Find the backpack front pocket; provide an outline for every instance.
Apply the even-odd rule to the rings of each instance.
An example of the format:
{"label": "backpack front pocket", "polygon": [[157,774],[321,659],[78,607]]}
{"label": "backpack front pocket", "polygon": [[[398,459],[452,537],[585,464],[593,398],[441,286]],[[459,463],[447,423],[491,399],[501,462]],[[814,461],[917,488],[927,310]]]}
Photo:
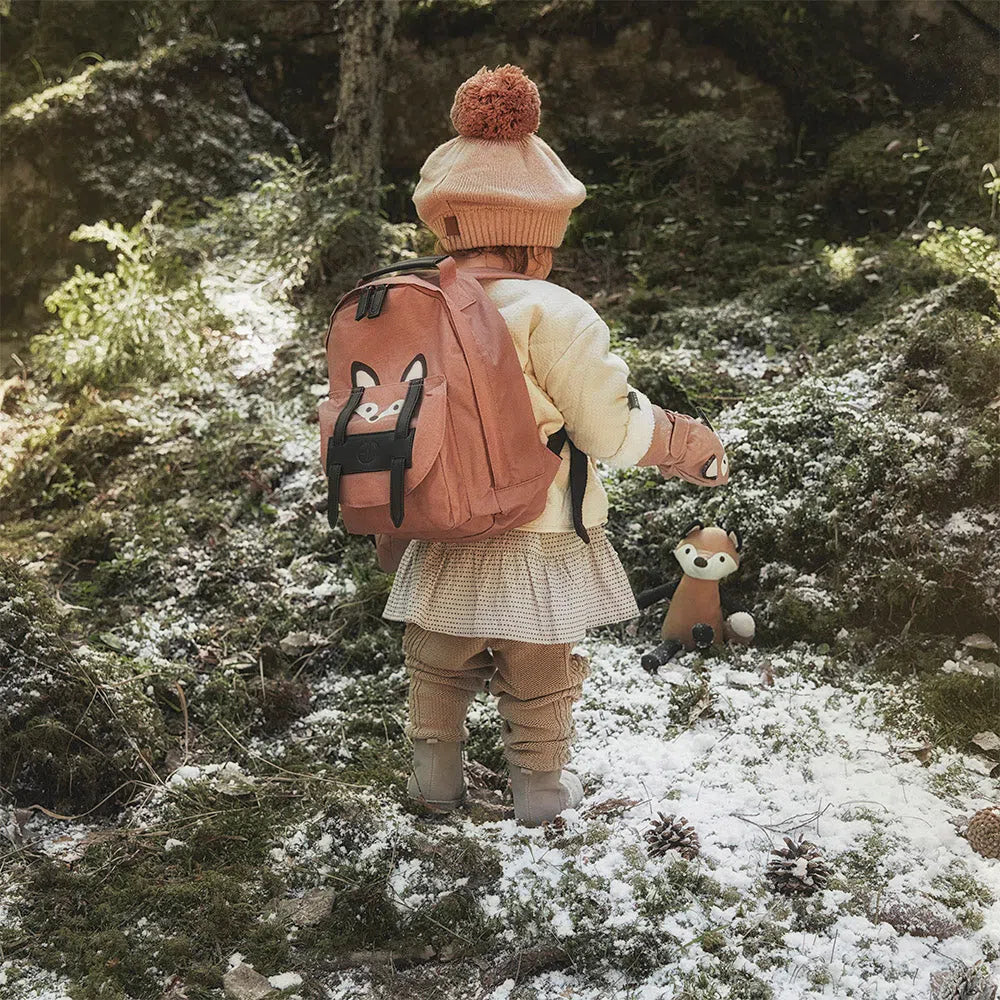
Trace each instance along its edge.
{"label": "backpack front pocket", "polygon": [[[406,500],[427,476],[440,454],[444,438],[447,410],[447,384],[444,376],[439,374],[406,382],[355,388],[333,393],[319,405],[322,462],[329,481],[329,501],[328,520],[335,525],[339,504],[345,509],[345,525],[349,511],[386,507],[392,526],[399,528],[405,516]],[[369,510],[377,522],[379,516],[375,510]]]}

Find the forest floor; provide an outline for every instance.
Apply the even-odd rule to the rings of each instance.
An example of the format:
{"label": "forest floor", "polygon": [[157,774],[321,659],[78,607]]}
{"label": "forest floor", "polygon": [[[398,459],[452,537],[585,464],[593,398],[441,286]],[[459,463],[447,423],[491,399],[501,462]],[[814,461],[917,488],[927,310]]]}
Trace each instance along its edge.
{"label": "forest floor", "polygon": [[[495,711],[484,697],[471,715],[469,803],[445,819],[423,815],[406,800],[405,682],[397,627],[379,619],[388,579],[374,569],[367,545],[326,528],[314,404],[324,392],[316,309],[301,311],[273,292],[266,275],[232,258],[206,265],[201,279],[229,332],[226,368],[188,374],[140,393],[92,393],[86,406],[100,413],[88,438],[73,425],[81,411],[30,382],[5,434],[18,460],[7,485],[51,498],[1,536],[21,586],[0,595],[54,657],[6,691],[9,715],[51,739],[26,786],[51,806],[0,812],[0,994],[11,999],[221,997],[223,976],[243,963],[268,979],[275,996],[490,998],[490,1000],[928,999],[1000,979],[1000,865],[976,854],[960,834],[964,818],[996,801],[993,761],[975,752],[965,731],[946,738],[929,710],[926,677],[881,675],[843,653],[857,622],[840,625],[826,580],[786,565],[775,551],[753,569],[776,595],[758,646],[704,659],[689,653],[650,677],[638,657],[655,641],[655,612],[638,629],[602,629],[581,645],[591,660],[573,758],[587,795],[556,824],[534,831],[517,827],[506,801]],[[622,341],[639,371],[668,363],[696,379],[706,363],[728,374],[737,400],[717,416],[736,474],[729,491],[763,491],[761,472],[740,481],[745,382],[811,386],[818,412],[840,405],[863,423],[880,391],[858,359],[823,382],[798,369],[802,352],[713,334],[711,351],[695,335],[648,346]],[[670,571],[669,547],[681,521],[701,508],[692,488],[607,472],[611,495],[625,512],[614,530],[631,571],[654,550]],[[830,873],[824,889],[792,899],[776,892],[766,876],[772,850],[801,835],[819,850]],[[873,322],[938,315],[966,291],[962,283],[904,289],[902,304],[879,302]],[[646,837],[659,814],[684,816],[700,836],[700,854],[651,856]],[[946,634],[931,682],[977,676],[979,657]],[[95,756],[57,774],[59,731],[99,742]],[[981,507],[949,522],[956,536],[979,539],[996,517]],[[83,671],[85,699],[55,709],[52,692],[72,670]],[[825,641],[796,639],[793,614],[834,620]],[[735,299],[712,307],[697,323],[748,323]],[[775,419],[795,405],[781,388],[759,405]],[[772,506],[775,525],[792,518],[809,492]],[[106,449],[96,471],[71,450]],[[89,780],[96,790],[84,810],[73,783]],[[882,258],[866,260],[867,274],[889,273]],[[781,325],[761,314],[754,321],[764,331]],[[987,727],[970,706],[970,732]]]}
{"label": "forest floor", "polygon": [[[358,794],[372,816],[355,864],[385,878],[391,904],[402,916],[443,914],[455,895],[472,897],[493,940],[486,950],[459,930],[425,951],[361,950],[346,956],[347,967],[327,971],[315,957],[296,953],[297,928],[289,917],[290,953],[280,962],[261,961],[253,949],[227,957],[230,966],[246,960],[291,986],[286,995],[331,997],[635,998],[708,997],[861,997],[923,1000],[954,973],[998,971],[984,959],[1000,946],[1000,883],[995,863],[977,856],[956,832],[955,817],[989,801],[993,785],[976,761],[959,753],[936,754],[929,766],[919,760],[921,747],[881,725],[876,705],[897,696],[893,689],[853,692],[816,680],[824,658],[805,649],[778,653],[743,652],[732,661],[699,668],[681,662],[652,679],[637,666],[635,646],[588,641],[593,671],[577,717],[576,767],[587,787],[585,802],[551,829],[525,831],[493,804],[440,820],[416,817],[396,802]],[[198,828],[163,813],[168,800],[200,791],[200,802],[222,807],[269,793],[286,740],[320,756],[343,739],[343,708],[358,680],[323,677],[308,714],[274,740],[253,742],[250,765],[187,763],[128,812],[122,826],[35,820],[25,832],[23,866],[15,866],[0,895],[0,913],[13,920],[31,857],[44,856],[69,869],[104,837],[154,853],[166,874],[183,866]],[[341,887],[326,875],[340,864],[340,822],[320,811],[271,835],[266,867],[301,887]],[[808,899],[788,900],[771,891],[764,876],[770,849],[799,834],[819,844],[833,871],[830,887]],[[694,862],[648,856],[644,836],[658,813],[683,813],[701,835],[701,853]],[[72,979],[35,969],[13,957],[0,972],[12,998],[67,997]],[[123,920],[123,933],[154,953],[170,934],[138,907]],[[382,714],[387,743],[401,743],[402,707]],[[446,851],[478,858],[456,877]],[[483,726],[493,725],[492,708],[482,701],[473,710]],[[401,701],[406,678],[398,671],[386,679]]]}

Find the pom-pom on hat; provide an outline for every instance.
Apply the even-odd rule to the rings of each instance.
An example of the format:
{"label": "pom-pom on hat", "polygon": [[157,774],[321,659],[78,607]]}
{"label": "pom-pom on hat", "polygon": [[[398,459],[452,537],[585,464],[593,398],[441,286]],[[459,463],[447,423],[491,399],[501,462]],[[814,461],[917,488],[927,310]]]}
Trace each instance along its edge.
{"label": "pom-pom on hat", "polygon": [[450,117],[459,135],[435,149],[425,161],[413,198],[419,217],[438,237],[446,251],[497,245],[556,247],[562,242],[571,211],[587,196],[584,185],[571,174],[554,151],[536,133],[540,117],[540,102],[537,88],[518,66],[505,65],[492,70],[483,67],[457,89]]}
{"label": "pom-pom on hat", "polygon": [[451,111],[451,120],[458,134],[471,138],[510,140],[525,137],[537,131],[540,115],[540,99],[536,85],[526,76],[520,67],[506,65],[492,71],[483,68],[458,88]]}

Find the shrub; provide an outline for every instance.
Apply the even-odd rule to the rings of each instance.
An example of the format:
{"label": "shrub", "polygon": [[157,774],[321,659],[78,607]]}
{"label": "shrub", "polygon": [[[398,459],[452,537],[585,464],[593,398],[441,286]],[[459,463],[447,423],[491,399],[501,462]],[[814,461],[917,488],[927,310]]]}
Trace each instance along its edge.
{"label": "shrub", "polygon": [[180,242],[211,258],[240,251],[265,264],[272,288],[284,297],[355,276],[355,272],[368,268],[377,255],[399,257],[409,246],[416,228],[409,224],[394,225],[358,207],[355,179],[349,175],[336,175],[317,158],[304,159],[296,146],[289,160],[266,154],[254,154],[251,158],[263,176],[248,190],[224,199],[207,198],[215,211],[188,231],[179,233]]}
{"label": "shrub", "polygon": [[90,498],[113,471],[115,461],[133,450],[144,436],[144,429],[130,421],[127,409],[116,402],[97,403],[91,393],[85,393],[54,422],[28,440],[22,452],[0,478],[4,501],[0,506],[0,522],[22,515],[36,516],[50,510],[70,507]]}
{"label": "shrub", "polygon": [[925,115],[904,125],[879,124],[848,138],[831,152],[825,174],[815,193],[825,201],[834,218],[850,232],[873,230],[898,230],[931,214],[958,222],[968,223],[987,220],[990,202],[982,187],[982,165],[996,155],[995,114],[976,112],[942,121],[939,116]]}
{"label": "shrub", "polygon": [[207,344],[206,331],[221,328],[225,322],[205,294],[196,276],[187,269],[178,257],[162,248],[154,220],[163,203],[157,201],[131,229],[104,221],[79,227],[70,237],[76,241],[103,242],[116,256],[115,269],[99,276],[77,265],[74,275],[45,299],[46,308],[60,317],[58,327],[33,339],[31,349],[55,382],[74,389],[85,385],[114,388],[133,381],[157,382],[178,374],[197,363]]}
{"label": "shrub", "polygon": [[690,189],[696,196],[706,192],[721,195],[745,175],[760,176],[771,165],[774,139],[761,124],[748,118],[727,118],[713,111],[698,111],[680,116],[662,114],[649,120],[652,141],[662,154],[660,160],[649,164],[651,179],[662,171],[677,178],[677,184],[683,189]]}
{"label": "shrub", "polygon": [[980,279],[990,286],[995,293],[1000,294],[1000,253],[997,236],[985,234],[980,228],[959,228],[943,225],[939,222],[933,222],[928,224],[931,234],[920,244],[919,253],[950,274],[957,276],[969,275]]}

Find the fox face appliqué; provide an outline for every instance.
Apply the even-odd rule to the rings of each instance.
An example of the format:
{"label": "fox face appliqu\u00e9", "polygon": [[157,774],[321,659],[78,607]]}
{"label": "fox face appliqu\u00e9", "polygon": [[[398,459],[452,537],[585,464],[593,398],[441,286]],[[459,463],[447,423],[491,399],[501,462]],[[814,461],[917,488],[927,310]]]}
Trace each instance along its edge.
{"label": "fox face appliqu\u00e9", "polygon": [[[379,405],[372,401],[361,402],[354,414],[372,423],[399,413],[403,405],[404,399],[397,399],[380,411]],[[351,367],[351,383],[353,387],[371,388],[382,384],[378,375],[372,367],[359,361],[353,361]],[[419,378],[425,378],[427,374],[426,360],[423,354],[417,354],[406,367],[400,378],[400,382],[406,382]]]}

